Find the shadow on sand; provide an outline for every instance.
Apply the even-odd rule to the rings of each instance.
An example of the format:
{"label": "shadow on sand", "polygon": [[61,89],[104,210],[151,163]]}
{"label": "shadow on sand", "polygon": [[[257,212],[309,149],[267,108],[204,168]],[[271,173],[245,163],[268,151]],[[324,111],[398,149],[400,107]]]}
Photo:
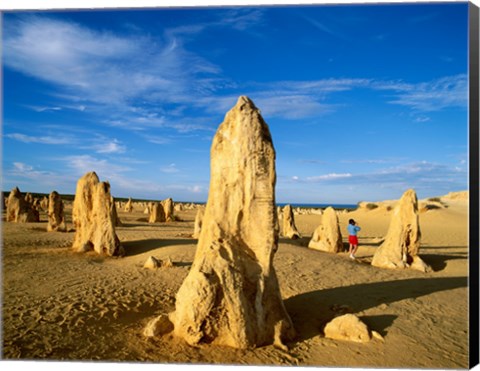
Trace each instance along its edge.
{"label": "shadow on sand", "polygon": [[146,239],[142,240],[122,242],[122,246],[124,247],[125,251],[125,256],[132,256],[142,254],[156,249],[161,248],[168,246],[183,245],[195,245],[196,241],[192,239]]}
{"label": "shadow on sand", "polygon": [[[465,287],[468,285],[467,277],[453,277],[445,278],[420,278],[399,280],[384,282],[367,283],[308,292],[288,298],[284,303],[298,333],[298,341],[303,341],[323,333],[323,327],[338,314],[332,308],[336,305],[348,305],[356,313],[384,304],[388,304],[407,299],[413,299],[441,291]],[[384,335],[386,330],[397,317],[393,315],[381,315],[377,316],[367,316],[361,317],[370,328]]]}
{"label": "shadow on sand", "polygon": [[446,262],[450,260],[455,260],[462,259],[466,260],[469,258],[467,253],[464,254],[458,253],[456,254],[427,254],[425,255],[421,254],[420,256],[424,262],[430,266],[434,271],[440,271],[446,268],[447,263]]}

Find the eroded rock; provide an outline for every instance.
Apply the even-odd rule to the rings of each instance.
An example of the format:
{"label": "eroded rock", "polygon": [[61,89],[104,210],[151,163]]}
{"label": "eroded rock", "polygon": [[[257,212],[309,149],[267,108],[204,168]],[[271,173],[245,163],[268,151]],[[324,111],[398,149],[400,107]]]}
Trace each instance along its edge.
{"label": "eroded rock", "polygon": [[295,335],[292,323],[284,307],[273,265],[273,256],[278,246],[278,231],[276,227],[275,196],[275,154],[269,129],[252,101],[246,97],[240,97],[235,107],[227,113],[214,138],[211,149],[211,174],[209,195],[194,261],[188,275],[177,293],[175,312],[171,313],[170,318],[174,325],[174,334],[193,345],[202,342],[229,346],[242,349],[274,343],[278,346]]}

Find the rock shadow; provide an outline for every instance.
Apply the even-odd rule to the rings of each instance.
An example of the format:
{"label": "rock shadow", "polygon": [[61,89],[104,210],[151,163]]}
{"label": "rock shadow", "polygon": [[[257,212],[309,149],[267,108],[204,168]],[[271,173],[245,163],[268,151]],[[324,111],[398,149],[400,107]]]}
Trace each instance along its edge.
{"label": "rock shadow", "polygon": [[[441,291],[456,289],[468,286],[468,277],[443,277],[441,278],[420,278],[370,283],[366,283],[334,288],[313,291],[300,294],[289,298],[284,301],[287,310],[293,322],[298,334],[297,341],[304,341],[323,333],[324,326],[338,314],[332,308],[339,305],[346,305],[351,308],[354,314],[384,304],[388,304],[407,299],[413,299]],[[394,318],[373,318],[379,325],[380,330],[384,331],[391,323]],[[379,332],[376,326],[372,326],[372,330]]]}
{"label": "rock shadow", "polygon": [[143,240],[131,241],[122,242],[122,246],[124,247],[125,251],[125,256],[133,256],[145,253],[156,249],[165,247],[169,246],[182,245],[195,245],[194,240],[190,239],[147,239]]}
{"label": "rock shadow", "polygon": [[420,255],[421,259],[432,268],[432,270],[436,272],[445,269],[446,265],[447,265],[447,261],[452,260],[456,260],[461,259],[468,260],[468,253],[460,254],[456,254],[434,254]]}
{"label": "rock shadow", "polygon": [[399,316],[395,315],[388,314],[386,315],[361,316],[360,317],[361,321],[365,323],[369,328],[379,333],[384,337],[387,335],[388,331],[386,331],[393,323],[397,317]]}
{"label": "rock shadow", "polygon": [[294,238],[280,237],[278,243],[281,244],[287,244],[302,247],[308,247],[308,244],[311,238],[312,237],[306,237]]}

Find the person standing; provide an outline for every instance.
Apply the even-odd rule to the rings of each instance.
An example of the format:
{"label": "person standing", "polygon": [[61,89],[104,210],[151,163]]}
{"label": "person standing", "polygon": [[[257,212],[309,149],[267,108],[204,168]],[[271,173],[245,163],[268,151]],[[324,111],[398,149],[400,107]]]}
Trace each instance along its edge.
{"label": "person standing", "polygon": [[357,232],[361,230],[361,229],[357,224],[354,219],[350,219],[347,228],[349,235],[349,256],[351,259],[355,259],[355,255],[357,251],[358,247],[358,241]]}

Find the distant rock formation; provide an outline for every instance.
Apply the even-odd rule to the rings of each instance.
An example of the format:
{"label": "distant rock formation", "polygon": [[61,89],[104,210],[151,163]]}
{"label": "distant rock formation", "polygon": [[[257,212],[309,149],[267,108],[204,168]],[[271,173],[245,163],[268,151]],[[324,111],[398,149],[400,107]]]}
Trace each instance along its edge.
{"label": "distant rock formation", "polygon": [[430,270],[430,267],[424,263],[418,255],[421,239],[421,234],[418,213],[418,200],[414,189],[409,189],[403,195],[395,207],[387,234],[383,243],[376,251],[373,257],[371,264],[376,267],[397,269],[410,268],[426,272]]}
{"label": "distant rock formation", "polygon": [[295,225],[294,216],[293,211],[291,205],[286,205],[283,210],[283,236],[288,238],[291,239],[297,239],[301,237]]}
{"label": "distant rock formation", "polygon": [[154,202],[150,210],[149,223],[154,223],[165,222],[166,220],[164,209],[162,203],[158,202]]}
{"label": "distant rock formation", "polygon": [[110,256],[122,256],[124,251],[115,232],[115,222],[112,216],[112,198],[110,192],[110,186],[108,182],[100,182],[96,172],[89,172],[78,180],[72,213],[72,217],[75,228],[75,235],[73,245],[74,251],[83,252],[93,250],[99,254],[104,254]]}
{"label": "distant rock formation", "polygon": [[197,213],[195,218],[194,227],[194,232],[192,236],[193,238],[197,239],[199,238],[202,226],[205,209],[203,208],[198,208]]}
{"label": "distant rock formation", "polygon": [[174,203],[172,199],[173,198],[168,198],[164,200],[163,199],[162,204],[165,214],[165,218],[166,222],[170,222],[175,221],[174,212]]}
{"label": "distant rock formation", "polygon": [[49,200],[50,199],[45,196],[44,196],[40,202],[40,205],[43,210],[48,210]]}
{"label": "distant rock formation", "polygon": [[30,193],[26,193],[25,197],[25,201],[30,205],[33,206],[34,200],[33,195]]}
{"label": "distant rock formation", "polygon": [[30,222],[39,222],[39,212],[33,208],[32,204],[31,204],[24,199],[28,197],[23,197],[18,187],[14,187],[11,191],[7,200],[6,221],[9,222],[23,223]]}
{"label": "distant rock formation", "polygon": [[48,209],[48,219],[47,230],[48,232],[55,231],[65,232],[66,228],[64,214],[64,205],[60,196],[56,191],[52,191],[49,196]]}
{"label": "distant rock formation", "polygon": [[121,221],[118,216],[115,200],[114,199],[112,195],[111,197],[111,205],[110,203],[111,210],[111,214],[114,225],[115,226],[121,226],[123,225]]}
{"label": "distant rock formation", "polygon": [[295,333],[292,323],[284,307],[273,265],[273,256],[278,247],[278,233],[276,229],[275,196],[275,154],[269,129],[251,100],[246,97],[240,97],[235,107],[227,113],[214,138],[211,149],[211,174],[209,196],[194,262],[176,297],[176,310],[169,315],[174,327],[174,334],[192,345],[204,342],[244,349],[274,343],[281,347],[283,341],[291,339]]}
{"label": "distant rock formation", "polygon": [[309,248],[332,253],[337,253],[343,251],[343,246],[342,237],[339,225],[337,213],[335,211],[332,207],[328,207],[323,214],[321,224],[316,228],[308,245]]}
{"label": "distant rock formation", "polygon": [[125,205],[124,210],[125,212],[129,212],[129,213],[133,211],[133,205],[132,200],[130,197]]}

